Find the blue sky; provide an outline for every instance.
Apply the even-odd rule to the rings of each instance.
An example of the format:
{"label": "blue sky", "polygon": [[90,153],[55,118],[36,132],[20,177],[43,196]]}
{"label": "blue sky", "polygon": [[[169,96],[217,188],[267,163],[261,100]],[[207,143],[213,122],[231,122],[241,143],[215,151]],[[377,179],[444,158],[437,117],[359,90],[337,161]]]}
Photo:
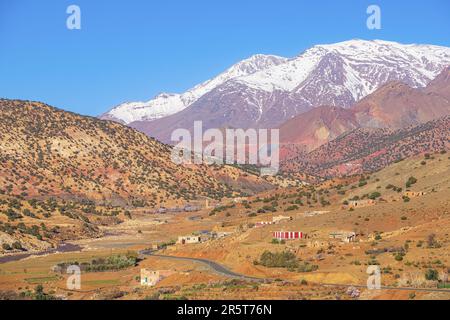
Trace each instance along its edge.
{"label": "blue sky", "polygon": [[[331,43],[355,38],[392,40],[407,43],[423,43],[450,46],[450,0],[385,1],[345,0],[310,1],[294,0],[229,0],[225,1],[203,0],[167,0],[163,1],[147,0],[57,0],[0,0],[0,97],[43,101],[57,107],[83,114],[98,115],[125,101],[147,100],[161,92],[181,92],[216,75],[238,61],[257,53],[274,54],[291,57],[316,44]],[[380,5],[382,12],[382,30],[371,30],[366,29],[366,9],[371,4]],[[81,9],[82,30],[67,30],[66,25],[66,7],[76,3]]]}

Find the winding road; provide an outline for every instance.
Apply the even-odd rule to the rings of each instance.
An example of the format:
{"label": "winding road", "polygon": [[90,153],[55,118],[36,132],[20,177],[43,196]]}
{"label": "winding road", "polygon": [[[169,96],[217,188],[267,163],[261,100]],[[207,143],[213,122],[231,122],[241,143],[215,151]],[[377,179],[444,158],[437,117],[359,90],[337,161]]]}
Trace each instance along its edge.
{"label": "winding road", "polygon": [[155,254],[153,250],[143,250],[138,252],[139,254],[145,256],[159,257],[159,258],[179,260],[186,261],[197,262],[206,265],[211,269],[217,273],[228,277],[252,281],[257,281],[262,282],[266,280],[270,280],[271,279],[266,279],[248,276],[236,273],[229,270],[225,267],[215,262],[210,260],[197,258],[181,257],[163,255]]}
{"label": "winding road", "polygon": [[[160,258],[195,262],[203,264],[207,266],[212,270],[217,273],[231,278],[257,282],[273,281],[275,279],[269,278],[261,278],[253,277],[233,272],[216,262],[210,260],[198,258],[172,256],[157,254],[156,255],[155,250],[146,249],[148,250],[142,250],[138,252],[140,255],[148,257],[156,257]],[[38,253],[25,254],[0,257],[0,264],[8,262],[21,260],[31,256],[38,256],[60,252],[73,252],[81,250],[80,246],[67,243],[68,244],[63,244],[54,249]],[[439,292],[450,293],[449,289],[418,288],[396,287],[383,286],[379,289],[388,290],[416,291],[433,292]],[[368,287],[364,285],[346,284],[315,283],[315,284],[328,287],[354,287],[363,289]],[[287,282],[293,282],[288,280]]]}
{"label": "winding road", "polygon": [[[210,268],[217,273],[233,278],[251,281],[261,282],[275,280],[270,278],[260,278],[248,276],[236,273],[229,270],[225,267],[213,261],[205,259],[184,257],[180,257],[163,255],[155,254],[153,250],[143,250],[138,253],[144,256],[160,257],[159,258],[179,260],[186,261],[198,262],[206,265]],[[381,290],[395,290],[408,291],[431,292],[439,292],[450,293],[450,290],[446,289],[420,288],[395,287],[385,286],[381,286]],[[364,289],[367,288],[367,285],[343,284],[319,283],[314,283],[326,287],[352,287]],[[291,280],[286,282],[292,282]]]}

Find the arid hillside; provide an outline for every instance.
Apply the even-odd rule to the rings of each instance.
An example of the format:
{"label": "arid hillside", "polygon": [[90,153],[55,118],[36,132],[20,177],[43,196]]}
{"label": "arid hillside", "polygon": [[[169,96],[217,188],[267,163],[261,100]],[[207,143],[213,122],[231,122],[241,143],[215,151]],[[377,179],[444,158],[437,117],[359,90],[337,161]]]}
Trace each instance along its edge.
{"label": "arid hillside", "polygon": [[361,128],[351,131],[324,145],[308,154],[286,160],[283,164],[283,169],[287,171],[298,171],[323,177],[344,176],[342,175],[369,173],[379,170],[393,163],[422,153],[443,151],[450,149],[450,116],[432,121],[419,125],[397,130],[387,129]]}
{"label": "arid hillside", "polygon": [[304,146],[304,151],[311,151],[332,140],[344,133],[359,127],[359,125],[354,114],[351,110],[337,107],[322,106],[311,110],[284,123],[280,128],[280,140],[286,148],[283,148],[289,150],[291,145],[297,145]]}
{"label": "arid hillside", "polygon": [[[448,250],[450,244],[448,234],[450,229],[448,189],[450,185],[449,170],[449,158],[447,153],[434,153],[409,159],[391,165],[370,175],[357,176],[330,180],[314,187],[292,188],[250,198],[245,202],[213,214],[219,226],[222,220],[222,229],[232,233],[226,238],[190,245],[177,245],[167,249],[166,254],[204,258],[220,262],[233,271],[262,278],[279,279],[293,282],[305,280],[309,283],[332,283],[365,285],[367,280],[366,270],[369,265],[379,265],[382,271],[382,283],[387,286],[400,287],[436,288],[448,274],[449,255]],[[280,241],[273,240],[273,232],[280,231],[303,231],[306,235],[305,239]],[[290,252],[299,262],[294,264],[294,259],[283,264],[262,258],[282,252]],[[430,298],[433,293],[406,292],[401,299],[413,299],[417,297]],[[346,232],[356,234],[355,240],[345,241],[331,236]],[[386,298],[393,292],[379,291],[371,296],[368,290],[366,298]],[[437,275],[432,279],[426,275],[431,269]],[[274,218],[287,218],[273,223]]]}
{"label": "arid hillside", "polygon": [[[9,100],[0,100],[0,193],[8,195],[19,195],[25,198],[43,198],[56,197],[64,199],[89,199],[101,204],[138,205],[156,206],[187,201],[203,196],[216,199],[241,193],[220,181],[224,175],[223,168],[204,166],[180,166],[172,162],[170,158],[171,148],[132,129],[119,124],[62,111],[41,103]],[[245,183],[246,189],[265,190],[273,186],[254,175],[233,169],[233,180]]]}

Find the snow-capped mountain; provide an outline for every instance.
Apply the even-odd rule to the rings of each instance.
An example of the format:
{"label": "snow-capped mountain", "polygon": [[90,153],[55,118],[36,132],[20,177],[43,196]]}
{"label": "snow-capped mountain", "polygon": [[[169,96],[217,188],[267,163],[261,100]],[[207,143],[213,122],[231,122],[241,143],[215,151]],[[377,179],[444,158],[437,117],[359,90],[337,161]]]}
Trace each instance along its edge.
{"label": "snow-capped mountain", "polygon": [[165,142],[170,142],[170,133],[177,128],[192,129],[194,121],[201,120],[205,128],[215,128],[232,127],[247,128],[251,127],[270,128],[276,127],[297,115],[322,105],[337,106],[348,108],[386,83],[392,81],[400,81],[412,87],[424,87],[446,67],[450,64],[450,48],[430,45],[407,45],[385,41],[350,40],[341,43],[315,46],[296,57],[290,59],[272,56],[256,56],[237,64],[215,79],[206,82],[181,95],[170,95],[160,96],[146,104],[126,104],[112,110],[104,118],[115,118]]}
{"label": "snow-capped mountain", "polygon": [[265,55],[257,54],[234,65],[223,73],[216,77],[203,83],[198,85],[182,94],[176,94],[162,93],[151,100],[146,102],[130,102],[119,105],[101,116],[102,119],[113,120],[127,124],[136,121],[150,121],[168,116],[176,113],[184,109],[193,103],[205,94],[229,80],[235,78],[248,75],[285,62],[288,59],[272,55]]}

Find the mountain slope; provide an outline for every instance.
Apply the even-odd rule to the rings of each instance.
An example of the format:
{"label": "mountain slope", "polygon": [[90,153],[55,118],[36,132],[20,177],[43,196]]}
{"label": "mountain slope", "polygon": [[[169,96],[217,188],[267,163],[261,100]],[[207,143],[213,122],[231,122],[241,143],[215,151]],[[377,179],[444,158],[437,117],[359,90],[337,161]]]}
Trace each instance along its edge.
{"label": "mountain slope", "polygon": [[327,142],[336,138],[346,132],[359,127],[359,125],[354,114],[351,110],[335,107],[322,106],[314,109],[285,122],[280,128],[280,141],[284,144],[295,144],[305,146],[306,150],[311,151]]}
{"label": "mountain slope", "polygon": [[170,142],[170,133],[179,128],[192,129],[193,121],[202,121],[205,129],[229,127],[242,128],[271,128],[279,126],[286,121],[317,106],[328,105],[348,108],[386,83],[393,81],[400,81],[414,88],[425,86],[441,72],[450,62],[450,48],[424,45],[404,45],[392,42],[354,40],[336,44],[316,46],[297,57],[250,74],[233,78],[209,91],[181,112],[151,122],[143,120],[132,123],[130,125],[161,141]]}
{"label": "mountain slope", "polygon": [[438,94],[443,97],[449,100],[450,100],[450,66],[448,66],[444,71],[439,74],[433,81],[431,81],[425,90],[426,93],[433,93]]}
{"label": "mountain slope", "polygon": [[366,128],[383,128],[398,129],[410,126],[414,126],[449,115],[450,111],[450,86],[449,67],[440,74],[425,88],[414,88],[399,82],[391,82],[384,85],[348,109],[336,107],[320,107],[300,115],[288,121],[280,127],[280,140],[283,146],[284,158],[297,157],[302,153],[309,152],[341,135],[346,132],[359,127]]}
{"label": "mountain slope", "polygon": [[390,82],[371,95],[360,101],[352,110],[355,114],[358,122],[362,127],[400,128],[412,125],[417,125],[450,114],[450,101],[446,98],[436,93],[421,89],[412,88],[405,84],[398,82]]}
{"label": "mountain slope", "polygon": [[[12,100],[0,100],[0,192],[9,195],[21,195],[26,198],[42,198],[55,197],[67,199],[89,199],[101,203],[130,204],[144,201],[150,206],[178,203],[202,196],[217,198],[237,194],[219,178],[223,173],[223,169],[206,166],[180,166],[170,161],[171,147],[162,144],[128,127],[115,123],[82,116],[56,109],[42,103]],[[248,175],[234,168],[234,180],[240,181],[251,189],[252,185],[259,190],[268,189],[271,185],[258,177],[244,177]]]}
{"label": "mountain slope", "polygon": [[193,103],[206,93],[234,78],[247,75],[285,62],[286,58],[270,55],[255,55],[234,65],[223,73],[214,78],[196,86],[182,94],[174,94],[164,93],[147,102],[132,102],[121,104],[99,117],[105,120],[111,120],[126,124],[137,121],[151,121],[171,115],[181,111]]}
{"label": "mountain slope", "polygon": [[346,133],[334,140],[305,155],[301,155],[297,158],[293,157],[282,162],[283,171],[298,171],[323,177],[328,177],[375,172],[394,162],[426,152],[437,152],[450,149],[450,115],[427,123],[396,130],[385,128],[359,128]]}

